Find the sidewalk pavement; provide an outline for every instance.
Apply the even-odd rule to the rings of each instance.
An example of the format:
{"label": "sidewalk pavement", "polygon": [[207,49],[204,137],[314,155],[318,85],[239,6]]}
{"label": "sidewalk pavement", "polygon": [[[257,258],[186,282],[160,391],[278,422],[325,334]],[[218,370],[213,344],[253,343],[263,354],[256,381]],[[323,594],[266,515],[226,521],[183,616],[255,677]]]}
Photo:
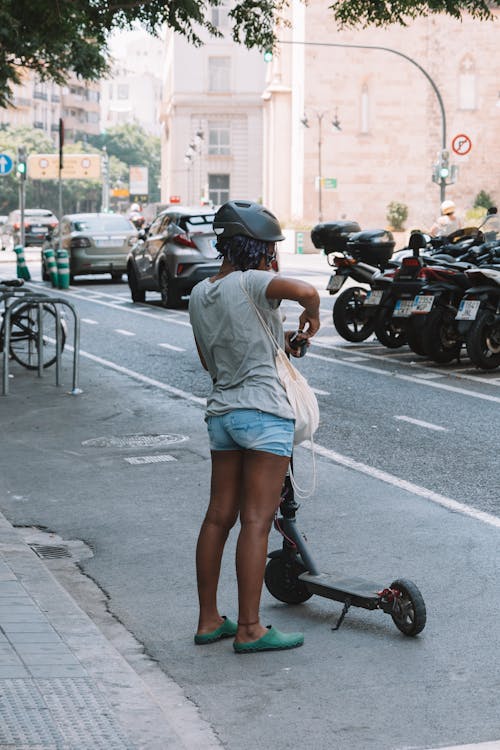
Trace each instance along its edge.
{"label": "sidewalk pavement", "polygon": [[[77,592],[60,584],[27,536],[25,528],[15,528],[0,512],[0,750],[202,750],[214,750],[222,746],[209,725],[177,684],[144,655],[141,646],[117,621],[112,620],[122,639],[109,636],[109,630],[99,628],[73,598]],[[19,460],[19,472],[31,474],[35,489],[41,470],[56,478],[61,469],[56,449],[49,448],[51,425],[43,420],[48,419],[73,431],[78,414],[96,423],[102,410],[102,391],[97,386],[105,381],[115,388],[123,387],[118,373],[103,373],[98,365],[86,361],[82,378],[83,396],[68,396],[71,368],[63,368],[63,386],[55,387],[53,368],[40,379],[32,372],[12,366],[13,378],[9,395],[0,397],[0,417],[3,435],[0,452],[0,463]],[[13,497],[11,490],[0,472],[1,502]],[[45,447],[42,457],[34,455],[43,443]]]}

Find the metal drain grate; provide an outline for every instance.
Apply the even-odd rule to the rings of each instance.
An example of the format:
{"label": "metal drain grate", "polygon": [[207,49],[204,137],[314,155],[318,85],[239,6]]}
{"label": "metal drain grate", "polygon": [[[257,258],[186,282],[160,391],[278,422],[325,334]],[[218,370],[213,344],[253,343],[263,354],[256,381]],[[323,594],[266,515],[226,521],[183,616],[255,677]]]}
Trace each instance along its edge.
{"label": "metal drain grate", "polygon": [[132,457],[128,457],[123,460],[132,465],[138,465],[151,464],[155,463],[177,461],[175,457],[169,454],[157,454],[159,455],[140,456]]}
{"label": "metal drain grate", "polygon": [[31,549],[42,559],[54,558],[71,557],[71,554],[67,547],[62,545],[52,545],[30,544]]}

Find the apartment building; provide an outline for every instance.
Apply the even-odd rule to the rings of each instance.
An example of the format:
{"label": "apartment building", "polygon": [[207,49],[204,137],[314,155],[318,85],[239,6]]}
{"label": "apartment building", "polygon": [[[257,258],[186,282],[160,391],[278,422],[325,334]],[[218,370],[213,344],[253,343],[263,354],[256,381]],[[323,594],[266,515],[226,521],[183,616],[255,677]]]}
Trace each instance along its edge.
{"label": "apartment building", "polygon": [[[407,27],[393,25],[385,29],[338,30],[326,5],[293,0],[290,13],[291,26],[280,34],[283,41],[267,70],[264,129],[264,199],[285,222],[310,225],[320,220],[357,219],[363,227],[386,226],[387,205],[394,200],[409,207],[407,228],[429,228],[440,207],[440,187],[432,181],[433,166],[442,147],[445,126],[445,145],[458,172],[457,182],[446,187],[446,197],[454,200],[463,216],[480,190],[486,190],[495,201],[500,202],[500,172],[496,165],[496,155],[500,153],[500,90],[497,73],[500,61],[497,23],[476,21],[466,16],[462,21],[442,16],[419,19]],[[456,136],[465,135],[473,146],[463,155],[452,151]]]}
{"label": "apartment building", "polygon": [[262,196],[262,167],[263,145],[262,114],[263,105],[262,94],[265,83],[265,64],[261,53],[247,49],[231,41],[226,7],[211,8],[211,20],[225,35],[223,39],[204,36],[204,46],[196,49],[184,39],[171,32],[167,33],[161,118],[162,162],[161,196],[164,203],[177,200],[185,204],[198,204],[204,201],[210,201],[217,205],[231,198],[245,198],[260,200]]}

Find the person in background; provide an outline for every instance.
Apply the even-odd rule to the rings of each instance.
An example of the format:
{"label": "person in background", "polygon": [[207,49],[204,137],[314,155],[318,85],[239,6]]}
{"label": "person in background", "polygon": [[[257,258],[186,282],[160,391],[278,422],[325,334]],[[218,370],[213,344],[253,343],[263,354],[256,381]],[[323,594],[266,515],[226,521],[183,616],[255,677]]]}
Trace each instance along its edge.
{"label": "person in background", "polygon": [[[284,332],[279,306],[282,299],[298,302],[302,309],[299,318],[300,339],[310,339],[319,329],[319,295],[315,287],[304,281],[284,278],[271,271],[276,259],[276,243],[284,239],[279,222],[271,212],[259,204],[248,201],[230,201],[216,212],[213,227],[218,237],[217,247],[223,258],[219,273],[195,285],[190,297],[189,314],[201,363],[211,376],[212,389],[207,401],[206,417],[211,451],[211,486],[209,506],[199,534],[196,555],[199,614],[198,629],[193,639],[197,645],[209,644],[224,638],[234,638],[233,648],[237,654],[293,648],[303,645],[303,633],[283,633],[274,627],[265,627],[260,622],[259,611],[266,561],[269,531],[280,500],[282,486],[289,465],[294,439],[294,415],[275,365],[275,347],[257,316],[254,303],[279,344],[290,354],[297,354],[288,343],[293,331]],[[239,613],[237,624],[218,613],[217,592],[222,555],[228,535],[239,517],[241,525],[236,553]]]}
{"label": "person in background", "polygon": [[454,202],[450,200],[446,200],[441,203],[441,215],[434,223],[429,232],[432,237],[441,237],[446,236],[462,228],[461,222],[456,214],[456,207]]}

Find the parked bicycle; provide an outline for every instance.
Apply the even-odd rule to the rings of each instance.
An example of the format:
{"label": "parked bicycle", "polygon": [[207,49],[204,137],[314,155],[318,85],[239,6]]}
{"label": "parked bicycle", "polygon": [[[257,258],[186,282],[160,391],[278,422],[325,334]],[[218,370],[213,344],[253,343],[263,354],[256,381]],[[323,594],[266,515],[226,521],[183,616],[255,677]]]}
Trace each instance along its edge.
{"label": "parked bicycle", "polygon": [[[40,344],[39,332],[41,327],[42,363],[44,369],[56,363],[56,342],[57,318],[54,305],[49,302],[40,305],[39,303],[46,295],[35,294],[23,288],[23,280],[15,279],[0,282],[0,300],[3,304],[3,308],[0,312],[0,353],[4,352],[5,328],[5,312],[10,305],[15,304],[10,321],[10,336],[9,355],[22,366],[30,370],[38,370],[38,356]],[[59,317],[61,352],[64,348],[66,338],[67,328],[65,320]],[[26,302],[17,303],[26,296]]]}

